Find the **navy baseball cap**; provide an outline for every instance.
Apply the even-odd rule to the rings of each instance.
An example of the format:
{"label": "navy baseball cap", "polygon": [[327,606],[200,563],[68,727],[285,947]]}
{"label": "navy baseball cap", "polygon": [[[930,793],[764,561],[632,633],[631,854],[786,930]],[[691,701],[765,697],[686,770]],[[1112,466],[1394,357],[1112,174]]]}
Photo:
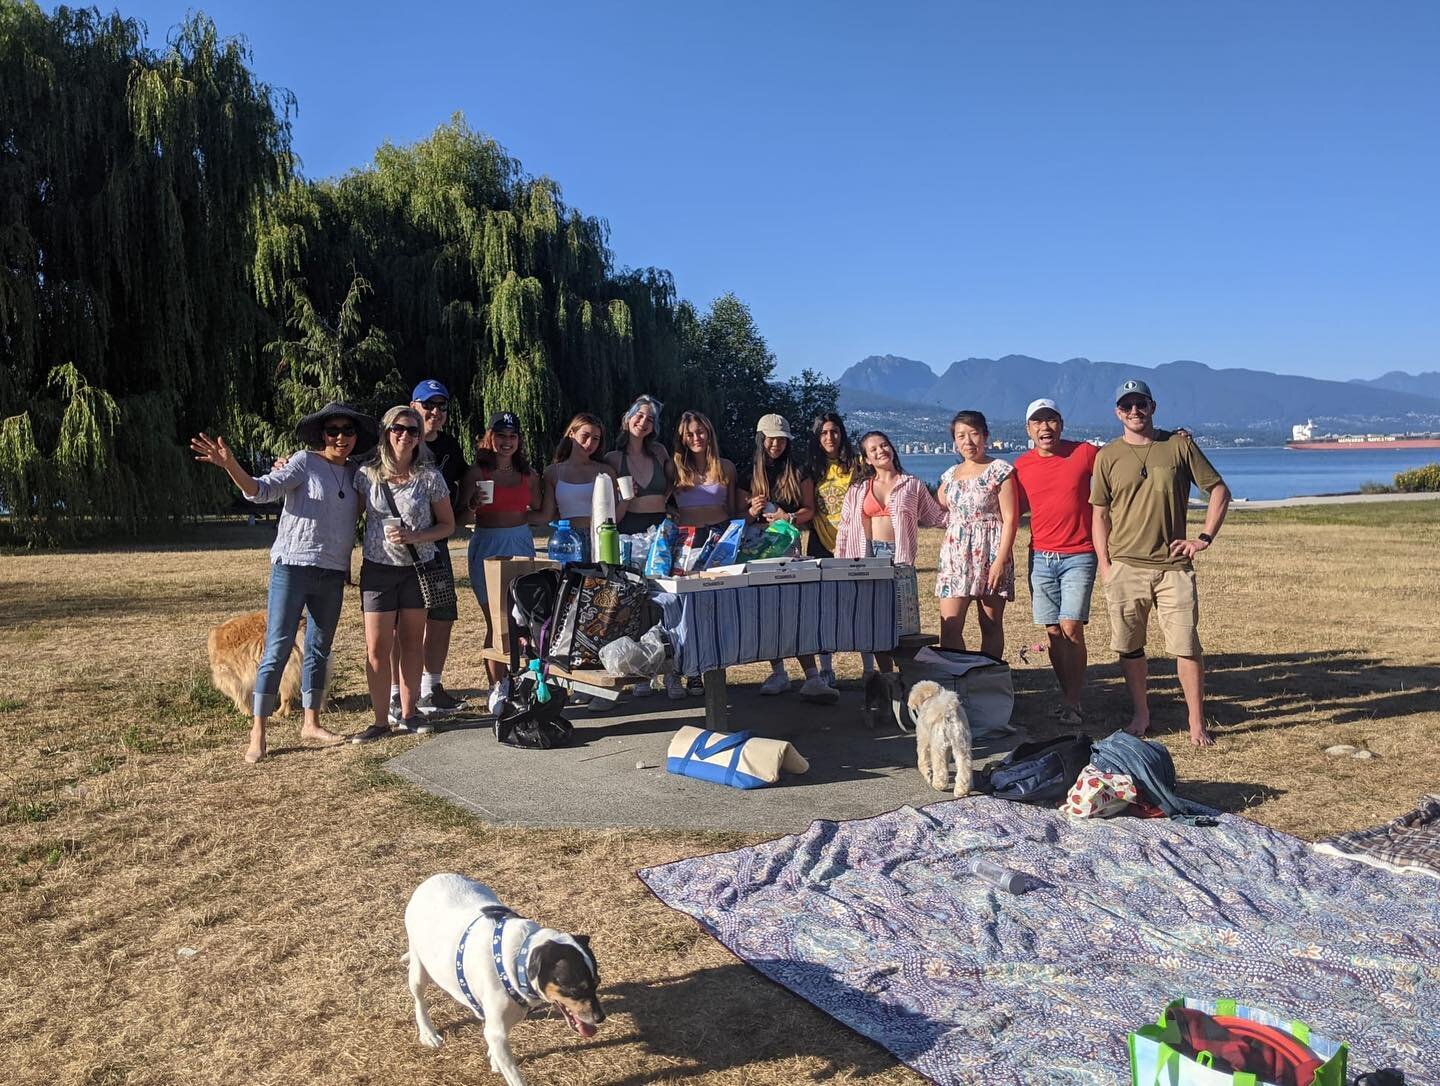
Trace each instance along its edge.
{"label": "navy baseball cap", "polygon": [[488,424],[488,430],[493,431],[507,430],[519,432],[520,428],[517,416],[511,412],[505,411],[492,415]]}
{"label": "navy baseball cap", "polygon": [[450,395],[446,387],[438,381],[433,379],[426,379],[416,385],[412,393],[412,402],[418,402],[423,403],[430,399],[438,396],[450,400]]}
{"label": "navy baseball cap", "polygon": [[1153,402],[1154,398],[1147,383],[1142,380],[1131,379],[1123,382],[1117,387],[1115,394],[1115,400],[1117,404],[1128,395],[1140,395]]}

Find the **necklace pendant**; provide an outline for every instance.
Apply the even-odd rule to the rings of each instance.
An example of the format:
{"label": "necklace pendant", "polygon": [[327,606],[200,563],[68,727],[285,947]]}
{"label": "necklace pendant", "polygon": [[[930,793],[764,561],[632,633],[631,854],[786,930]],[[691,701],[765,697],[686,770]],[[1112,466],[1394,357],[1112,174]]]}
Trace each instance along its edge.
{"label": "necklace pendant", "polygon": [[1142,465],[1140,476],[1143,480],[1148,478],[1148,468]]}
{"label": "necklace pendant", "polygon": [[338,496],[342,501],[345,497],[345,492],[342,487],[338,492]]}

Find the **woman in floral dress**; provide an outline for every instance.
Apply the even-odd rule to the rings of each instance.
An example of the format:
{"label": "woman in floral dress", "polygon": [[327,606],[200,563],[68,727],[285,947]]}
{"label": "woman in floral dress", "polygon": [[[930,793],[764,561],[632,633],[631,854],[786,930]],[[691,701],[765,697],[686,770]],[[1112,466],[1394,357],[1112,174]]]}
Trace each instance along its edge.
{"label": "woman in floral dress", "polygon": [[963,458],[942,476],[938,492],[939,504],[949,512],[949,522],[940,551],[936,588],[941,618],[941,647],[965,650],[964,623],[972,599],[977,603],[981,639],[980,652],[999,660],[1004,654],[1003,614],[1006,602],[1014,598],[1013,548],[1019,516],[1012,464],[987,455],[988,425],[980,411],[959,411],[951,423],[955,452]]}

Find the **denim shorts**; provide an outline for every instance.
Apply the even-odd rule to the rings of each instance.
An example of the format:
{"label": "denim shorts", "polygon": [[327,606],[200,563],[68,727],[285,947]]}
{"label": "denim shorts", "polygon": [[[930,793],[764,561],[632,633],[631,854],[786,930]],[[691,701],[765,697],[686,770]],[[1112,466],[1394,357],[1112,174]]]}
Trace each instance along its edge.
{"label": "denim shorts", "polygon": [[1030,558],[1030,583],[1034,621],[1037,625],[1054,626],[1062,620],[1088,622],[1092,593],[1097,573],[1098,559],[1094,551],[1068,554],[1032,550]]}

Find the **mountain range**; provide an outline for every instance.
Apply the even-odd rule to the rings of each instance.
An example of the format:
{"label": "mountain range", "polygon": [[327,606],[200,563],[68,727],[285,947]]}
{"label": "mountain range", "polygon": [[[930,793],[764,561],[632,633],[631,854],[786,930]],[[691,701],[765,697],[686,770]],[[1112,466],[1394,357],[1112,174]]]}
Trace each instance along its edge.
{"label": "mountain range", "polygon": [[1396,372],[1367,381],[1332,381],[1246,369],[1217,369],[1196,361],[1181,360],[1150,367],[1075,358],[1057,363],[1016,354],[997,359],[969,358],[953,362],[939,376],[924,362],[892,355],[871,356],[847,368],[839,378],[841,410],[865,414],[942,416],[962,408],[977,408],[1008,431],[1020,428],[1025,406],[1036,397],[1054,398],[1068,423],[1111,430],[1115,425],[1113,410],[1115,388],[1125,379],[1138,378],[1149,383],[1158,406],[1157,421],[1162,426],[1186,425],[1197,432],[1232,435],[1254,432],[1257,438],[1288,437],[1291,425],[1311,419],[1319,430],[1376,432],[1440,430],[1440,373],[1407,374]]}

